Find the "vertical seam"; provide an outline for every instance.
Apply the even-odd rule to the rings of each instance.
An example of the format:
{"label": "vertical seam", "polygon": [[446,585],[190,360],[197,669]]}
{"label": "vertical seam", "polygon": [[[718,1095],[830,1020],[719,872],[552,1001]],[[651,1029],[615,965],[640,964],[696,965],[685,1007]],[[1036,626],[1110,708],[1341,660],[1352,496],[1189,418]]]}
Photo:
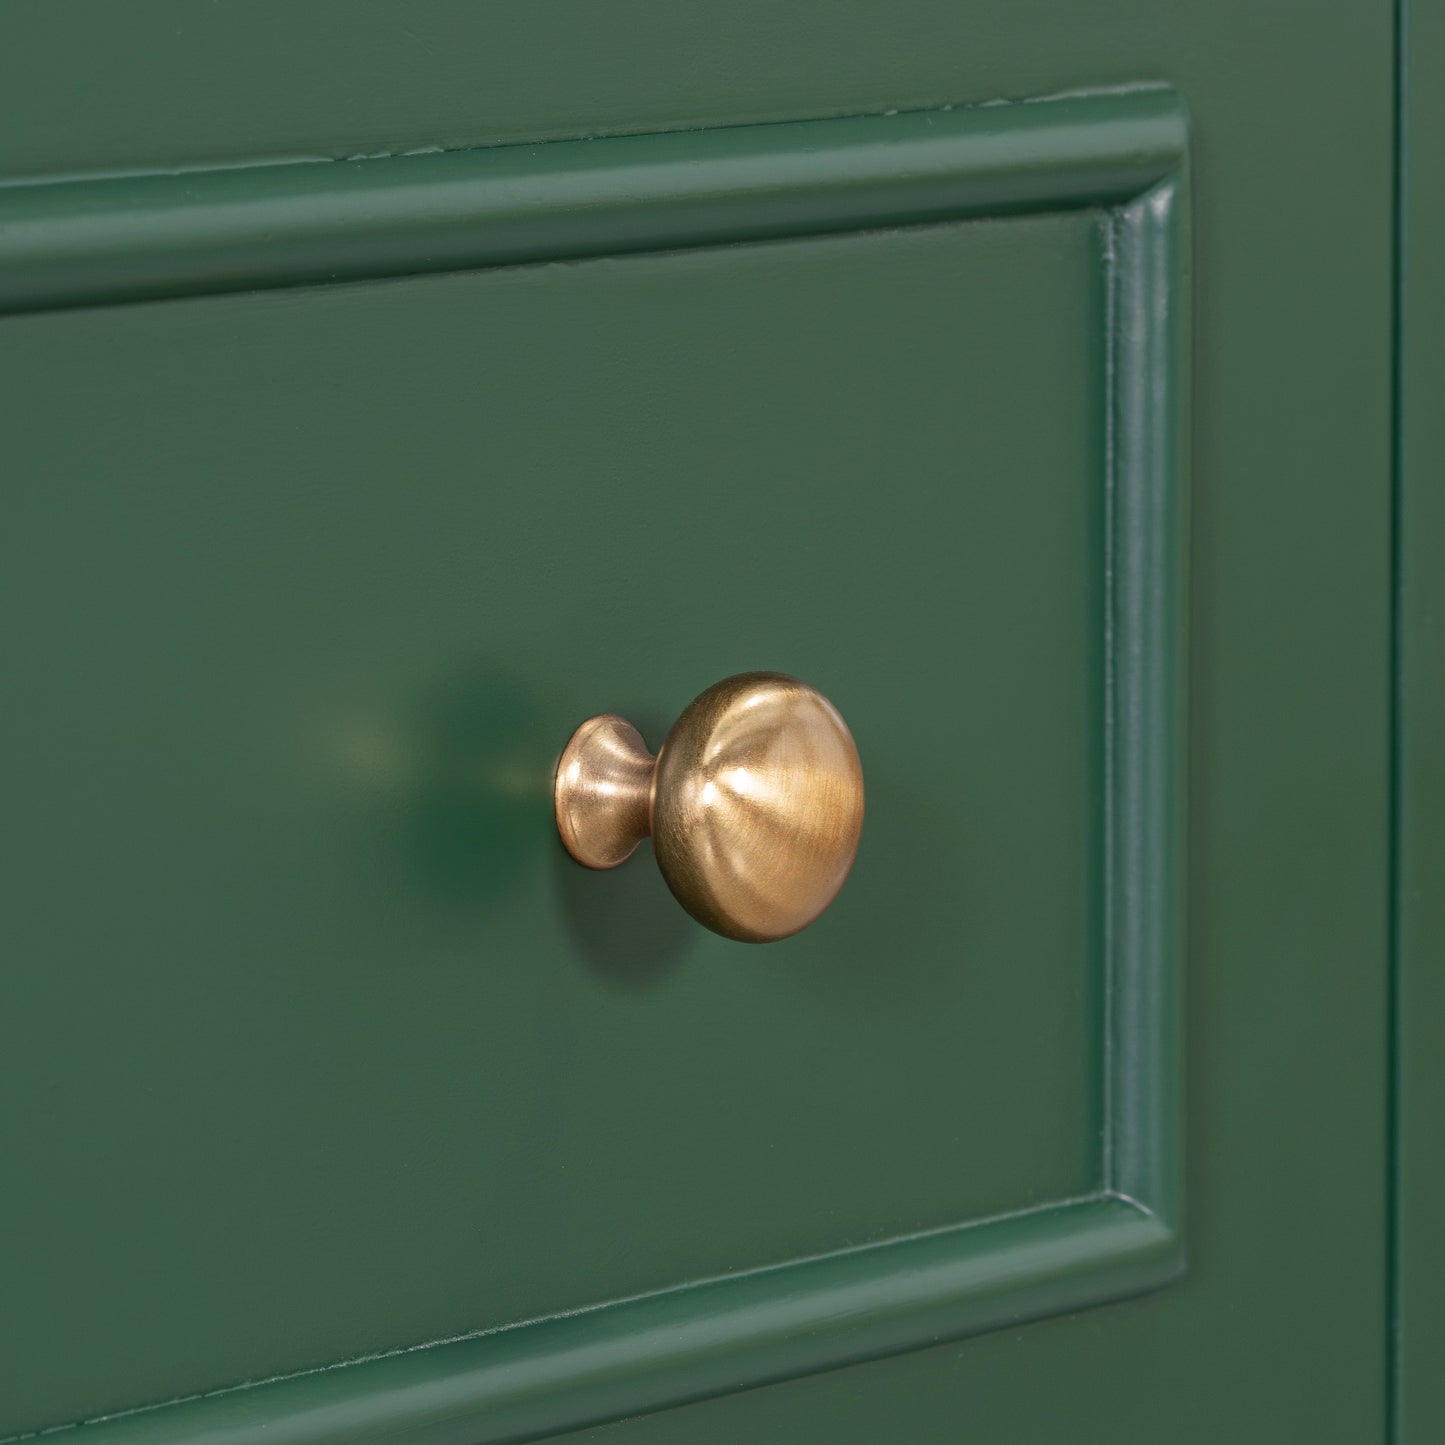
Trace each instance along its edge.
{"label": "vertical seam", "polygon": [[1389,560],[1389,696],[1387,982],[1387,1103],[1385,1287],[1385,1438],[1389,1445],[1402,1445],[1403,1347],[1402,1289],[1403,1281],[1404,1046],[1403,1025],[1404,964],[1403,941],[1404,600],[1403,579],[1404,473],[1404,357],[1407,179],[1407,72],[1408,0],[1396,0],[1393,9],[1393,110],[1390,321],[1391,377],[1390,391]]}

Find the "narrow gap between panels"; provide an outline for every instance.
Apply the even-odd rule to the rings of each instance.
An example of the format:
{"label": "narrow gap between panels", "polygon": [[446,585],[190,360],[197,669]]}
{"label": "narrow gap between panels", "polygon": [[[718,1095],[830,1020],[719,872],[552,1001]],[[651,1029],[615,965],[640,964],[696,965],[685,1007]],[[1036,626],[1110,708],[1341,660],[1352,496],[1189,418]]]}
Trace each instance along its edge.
{"label": "narrow gap between panels", "polygon": [[1403,674],[1404,344],[1406,266],[1406,209],[1408,0],[1394,0],[1393,17],[1392,253],[1391,257],[1390,508],[1389,696],[1387,986],[1387,1085],[1385,1341],[1385,1440],[1391,1445],[1405,1445],[1401,1437],[1403,1212],[1402,1188],[1404,1079],[1403,1074],[1403,854],[1404,678]]}

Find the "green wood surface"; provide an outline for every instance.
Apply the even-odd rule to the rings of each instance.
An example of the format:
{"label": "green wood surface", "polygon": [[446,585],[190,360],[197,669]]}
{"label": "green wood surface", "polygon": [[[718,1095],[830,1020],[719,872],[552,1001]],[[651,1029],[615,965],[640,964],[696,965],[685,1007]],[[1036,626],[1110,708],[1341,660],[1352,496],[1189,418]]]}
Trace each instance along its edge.
{"label": "green wood surface", "polygon": [[[13,318],[8,324],[10,506],[3,565],[29,703],[6,714],[11,816],[27,822],[12,930],[7,1088],[44,1108],[11,1116],[6,1233],[47,1245],[12,1261],[9,1353],[28,1365],[5,1389],[13,1431],[1091,1192],[1099,1186],[1098,874],[1102,514],[1096,222],[1084,215],[488,273],[388,285]],[[752,664],[789,667],[829,689],[869,758],[869,838],[847,895],[816,929],[761,951],[703,934],[678,911],[647,858],[616,876],[577,871],[549,837],[549,766],[576,719],[600,708],[638,717],[653,738],[700,684]],[[1048,424],[1020,430],[1014,399],[1025,392]],[[64,1026],[74,1064],[56,1073],[54,1031]]]}
{"label": "green wood surface", "polygon": [[1445,764],[1441,746],[1445,723],[1445,579],[1440,556],[1445,533],[1445,419],[1439,399],[1445,380],[1445,282],[1439,259],[1445,252],[1445,89],[1439,83],[1445,63],[1445,7],[1436,0],[1412,0],[1402,6],[1398,468],[1399,472],[1397,661],[1399,669],[1397,802],[1396,1191],[1395,1445],[1424,1445],[1445,1437],[1445,1381],[1440,1366],[1445,1346],[1445,1232],[1441,1226],[1441,1201],[1445,1199],[1445,878]]}
{"label": "green wood surface", "polygon": [[[18,1431],[1098,1188],[1098,893],[1098,699],[1103,361],[1098,219],[1083,213],[339,288],[8,318],[4,394],[6,672],[28,705],[5,715],[11,891],[5,1013],[5,1319],[0,1431]],[[1188,1276],[1158,1296],[602,1427],[617,1440],[1368,1441],[1384,1422],[1391,89],[1389,16],[1366,4],[901,4],[565,7],[311,4],[12,4],[0,20],[1,165],[15,179],[364,154],[903,110],[1164,79],[1190,104],[1196,148]],[[817,931],[755,956],[691,932],[647,868],[595,879],[564,868],[545,828],[546,764],[573,721],[600,706],[632,713],[650,736],[714,676],[769,665],[800,672],[837,699],[863,747],[871,814],[857,876]],[[338,1370],[336,1440],[357,1429]],[[736,541],[750,500],[770,523]],[[113,1428],[158,1439],[139,1415]]]}
{"label": "green wood surface", "polygon": [[164,176],[127,177],[0,187],[0,310],[14,311],[447,271],[522,262],[610,255],[1125,203],[1181,169],[1186,125],[1178,97],[1161,86],[1138,86],[1113,93],[1057,97],[1005,109],[981,106],[622,137],[306,164],[267,164]]}
{"label": "green wood surface", "polygon": [[[269,1440],[518,1439],[1116,1298],[1165,1283],[1180,1267],[1182,738],[1187,219],[1183,114],[1173,94],[1156,87],[1017,106],[498,151],[449,158],[362,162],[314,188],[296,180],[316,168],[270,167],[164,181],[83,183],[11,191],[3,266],[12,301],[54,307],[110,284],[118,297],[254,283],[295,287],[329,261],[338,276],[445,265],[464,216],[493,239],[468,254],[478,262],[516,256],[517,239],[542,256],[714,242],[761,230],[817,230],[1104,202],[1104,211],[1086,218],[1090,325],[1083,346],[1103,384],[1083,386],[1098,442],[1077,479],[1099,524],[1081,530],[1085,603],[1087,702],[1073,711],[1093,806],[1081,842],[1098,856],[1089,880],[1092,1064],[1083,1092],[1100,1100],[1084,1185],[1035,1196],[1022,1211],[900,1237],[890,1230],[859,1248],[571,1313],[332,1372],[310,1373],[105,1426],[110,1437],[181,1440],[265,1427]],[[463,790],[448,819],[498,842],[497,809],[466,812],[467,778],[514,768],[474,736],[477,758],[449,786]],[[303,1067],[290,1082],[304,1096],[314,1085]],[[43,237],[54,241],[60,268],[46,264]],[[243,849],[268,848],[265,827]]]}

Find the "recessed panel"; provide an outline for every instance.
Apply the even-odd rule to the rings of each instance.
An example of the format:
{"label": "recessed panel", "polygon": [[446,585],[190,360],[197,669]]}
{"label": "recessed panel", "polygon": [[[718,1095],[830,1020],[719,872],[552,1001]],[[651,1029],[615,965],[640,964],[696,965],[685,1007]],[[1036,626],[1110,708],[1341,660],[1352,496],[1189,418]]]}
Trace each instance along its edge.
{"label": "recessed panel", "polygon": [[[39,1365],[5,1386],[0,1435],[1090,1193],[1101,1187],[1104,614],[1104,302],[1097,219],[1079,212],[366,285],[45,315],[5,321],[4,580],[10,689],[27,703],[3,715],[6,809],[12,838],[4,1091],[6,1314]],[[602,709],[633,717],[653,745],[692,695],[729,672],[792,671],[829,694],[863,755],[868,812],[857,869],[829,914],[794,940],[752,949],[703,933],[672,900],[645,851],[617,873],[584,873],[563,855],[550,823],[550,767],[576,721]]]}

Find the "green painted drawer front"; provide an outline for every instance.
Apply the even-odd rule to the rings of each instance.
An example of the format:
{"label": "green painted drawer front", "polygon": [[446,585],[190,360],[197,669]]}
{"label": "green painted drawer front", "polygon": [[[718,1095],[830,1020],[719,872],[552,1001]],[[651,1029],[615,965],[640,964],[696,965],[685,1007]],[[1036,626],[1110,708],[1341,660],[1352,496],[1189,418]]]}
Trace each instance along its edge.
{"label": "green painted drawer front", "polygon": [[[356,289],[44,316],[11,322],[11,445],[26,478],[4,545],[28,631],[28,703],[6,750],[30,825],[13,976],[27,1027],[6,1065],[15,1090],[41,1099],[46,1129],[23,1111],[4,1147],[18,1174],[6,1208],[20,1233],[55,1244],[18,1262],[21,1337],[54,1342],[12,1403],[11,1428],[212,1387],[1089,1192],[1097,1186],[1101,500],[1094,219],[1082,215],[424,280]],[[702,933],[670,898],[649,858],[611,877],[576,870],[549,833],[550,765],[576,719],[604,707],[649,720],[652,738],[702,684],[750,665],[789,667],[829,688],[869,761],[868,849],[837,908],[797,940],[754,951]],[[55,1075],[57,1028],[87,1063]],[[1017,426],[1021,394],[1046,424]]]}
{"label": "green painted drawer front", "polygon": [[[12,5],[1,24],[0,351],[6,878],[0,1053],[0,1442],[76,1421],[96,1444],[473,1445],[580,1430],[609,1441],[1364,1442],[1385,1430],[1391,27],[1373,7],[1049,5],[719,5],[684,21],[661,7],[324,6]],[[815,928],[760,950],[721,941],[688,921],[645,856],[606,876],[570,864],[550,824],[551,767],[575,722],[604,708],[636,719],[651,742],[708,682],[753,667],[796,672],[838,703],[862,751],[869,811],[855,876]]]}
{"label": "green painted drawer front", "polygon": [[[54,1343],[16,1397],[22,1427],[174,1397],[512,1325],[504,1337],[422,1355],[440,1390],[520,1349],[555,1385],[538,1405],[502,1381],[477,1388],[474,1429],[497,1440],[1083,1304],[1161,1283],[1177,1265],[1177,1056],[1183,364],[1182,112],[1163,90],[1044,106],[560,149],[518,181],[529,155],[425,163],[428,174],[549,255],[550,201],[504,217],[491,198],[551,187],[584,223],[572,250],[637,252],[638,227],[706,217],[692,249],[340,288],[15,317],[17,446],[27,481],[8,570],[39,645],[17,758],[31,816],[27,1000],[34,1054],[12,1057],[20,1089],[38,1093],[67,991],[83,988],[86,1059],[44,1131],[23,1118],[11,1144],[19,1231],[66,1242],[20,1277],[25,1337]],[[845,898],[820,927],[768,951],[740,949],[693,927],[645,865],[608,878],[576,870],[550,835],[550,779],[557,746],[589,708],[666,719],[703,682],[753,661],[825,680],[869,756],[869,847]],[[10,304],[54,307],[98,283],[73,260],[104,224],[133,231],[115,287],[184,290],[220,185],[267,230],[226,232],[231,271],[195,283],[302,279],[333,207],[393,203],[413,166],[360,165],[351,190],[297,194],[304,167],[196,182],[188,211],[161,207],[167,181],[19,192],[8,233]],[[573,1328],[602,1329],[633,1377],[603,1390],[574,1359]],[[755,1305],[722,1283],[565,1324],[578,1309],[733,1276]],[[58,920],[53,881],[62,862],[99,880]],[[708,1351],[648,1344],[681,1309]],[[126,1182],[99,1216],[83,1181],[99,1168]],[[397,271],[399,252],[353,250],[339,264]],[[306,1382],[270,1391],[286,1419],[305,1415]],[[791,238],[719,247],[741,225]],[[347,1377],[385,1395],[391,1363]],[[417,210],[439,252],[452,230]],[[291,274],[263,269],[285,244]]]}

